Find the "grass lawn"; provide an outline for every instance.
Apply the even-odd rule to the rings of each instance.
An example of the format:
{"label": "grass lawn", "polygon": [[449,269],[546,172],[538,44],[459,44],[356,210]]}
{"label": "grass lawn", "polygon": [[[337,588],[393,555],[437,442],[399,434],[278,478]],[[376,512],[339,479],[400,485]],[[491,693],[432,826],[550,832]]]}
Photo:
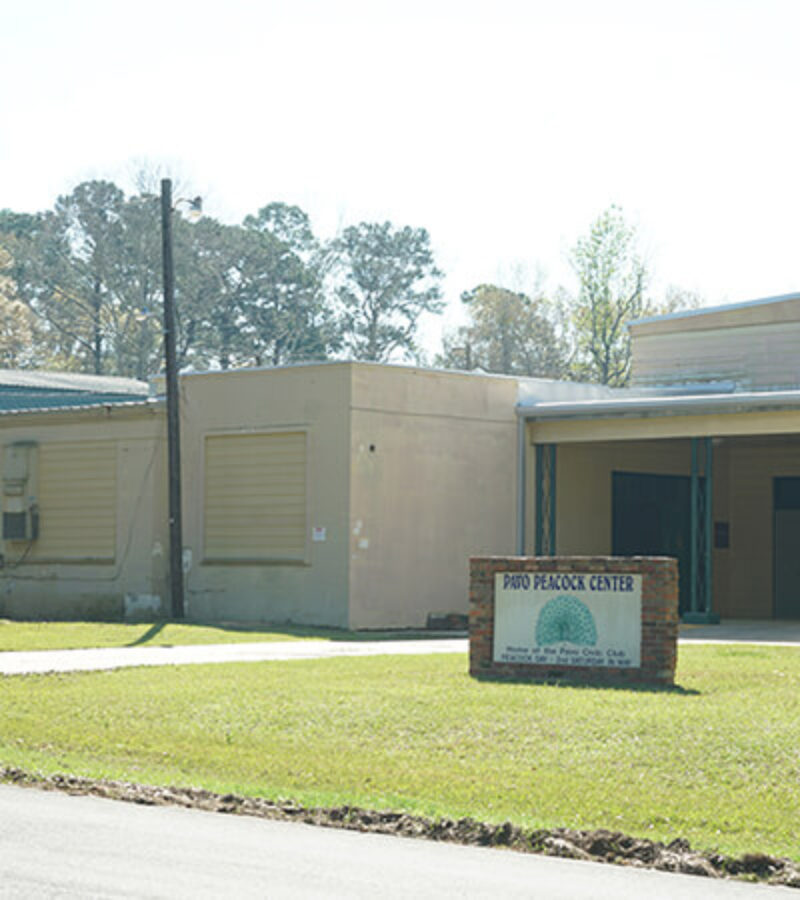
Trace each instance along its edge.
{"label": "grass lawn", "polygon": [[[0,651],[21,651],[99,647],[152,646],[168,646],[202,644],[298,640],[307,639],[344,640],[378,640],[399,635],[385,632],[351,632],[320,628],[306,628],[299,626],[243,625],[209,625],[169,622],[165,621],[144,623],[14,621],[0,618]],[[401,637],[420,637],[423,635],[404,632]]]}
{"label": "grass lawn", "polygon": [[349,804],[455,818],[465,816],[537,827],[611,828],[654,839],[688,838],[696,848],[736,854],[759,851],[800,859],[797,824],[800,813],[800,651],[785,648],[682,646],[677,677],[682,690],[642,690],[484,683],[468,678],[464,656],[377,657],[128,670],[0,679],[0,763],[44,774],[58,772],[296,800],[305,805]]}

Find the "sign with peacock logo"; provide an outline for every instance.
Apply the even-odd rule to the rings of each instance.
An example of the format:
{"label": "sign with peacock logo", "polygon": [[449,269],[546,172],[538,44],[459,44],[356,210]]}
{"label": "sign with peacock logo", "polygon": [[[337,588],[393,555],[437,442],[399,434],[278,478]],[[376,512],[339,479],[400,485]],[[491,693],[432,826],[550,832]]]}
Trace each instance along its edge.
{"label": "sign with peacock logo", "polygon": [[546,665],[593,667],[638,668],[641,663],[641,597],[642,575],[626,573],[531,572],[527,573],[497,573],[495,584],[494,661]]}

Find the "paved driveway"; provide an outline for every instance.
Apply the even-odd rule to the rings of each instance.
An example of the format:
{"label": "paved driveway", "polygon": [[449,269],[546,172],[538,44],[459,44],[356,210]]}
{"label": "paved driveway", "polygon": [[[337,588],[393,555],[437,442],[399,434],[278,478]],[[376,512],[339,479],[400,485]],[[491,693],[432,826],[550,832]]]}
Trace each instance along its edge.
{"label": "paved driveway", "polygon": [[[345,656],[412,655],[439,653],[467,653],[469,643],[465,637],[414,640],[346,641],[302,641],[200,645],[168,647],[135,647],[13,652],[0,652],[0,675],[79,671],[106,670],[123,667],[176,665],[233,662],[282,661]],[[684,643],[754,643],[777,646],[800,646],[800,622],[758,621],[732,621],[710,626],[681,626],[679,642]]]}
{"label": "paved driveway", "polygon": [[682,625],[680,631],[680,642],[729,643],[755,643],[782,646],[800,645],[800,621],[792,620],[727,620],[718,625]]}

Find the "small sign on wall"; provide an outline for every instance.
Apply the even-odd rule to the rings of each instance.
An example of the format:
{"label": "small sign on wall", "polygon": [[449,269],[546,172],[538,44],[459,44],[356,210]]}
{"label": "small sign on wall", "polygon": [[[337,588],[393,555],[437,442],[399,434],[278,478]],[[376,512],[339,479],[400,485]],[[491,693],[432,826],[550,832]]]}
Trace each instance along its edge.
{"label": "small sign on wall", "polygon": [[325,542],[327,537],[326,528],[324,527],[313,527],[312,532],[312,542]]}
{"label": "small sign on wall", "polygon": [[495,574],[493,662],[585,667],[639,668],[641,664],[641,620],[642,575],[626,573],[568,572],[507,572]]}

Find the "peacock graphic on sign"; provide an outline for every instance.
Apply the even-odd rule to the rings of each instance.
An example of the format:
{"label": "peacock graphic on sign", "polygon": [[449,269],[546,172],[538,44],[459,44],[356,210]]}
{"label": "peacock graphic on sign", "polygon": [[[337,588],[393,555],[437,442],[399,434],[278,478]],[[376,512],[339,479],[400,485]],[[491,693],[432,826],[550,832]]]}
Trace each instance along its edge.
{"label": "peacock graphic on sign", "polygon": [[586,646],[594,646],[597,642],[597,630],[594,618],[588,607],[576,597],[568,595],[560,595],[547,602],[539,613],[536,626],[536,642],[539,647],[563,642]]}

